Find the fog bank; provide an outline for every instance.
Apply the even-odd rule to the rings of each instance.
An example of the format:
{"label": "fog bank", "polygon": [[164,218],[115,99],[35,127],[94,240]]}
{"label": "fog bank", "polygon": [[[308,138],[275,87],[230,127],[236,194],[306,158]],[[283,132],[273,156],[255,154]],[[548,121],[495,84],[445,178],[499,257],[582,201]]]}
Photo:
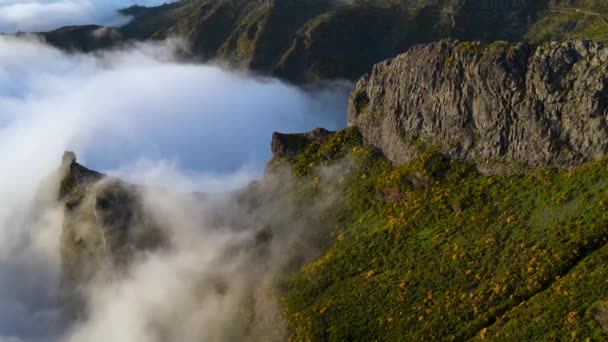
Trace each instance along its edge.
{"label": "fog bank", "polygon": [[[101,287],[90,300],[96,304],[92,320],[66,331],[61,320],[57,294],[60,266],[58,250],[64,209],[55,204],[56,188],[40,189],[40,184],[58,167],[63,150],[75,150],[83,164],[139,183],[168,186],[176,190],[218,192],[240,187],[259,177],[264,164],[270,156],[270,138],[273,131],[302,132],[320,125],[334,130],[345,125],[347,87],[341,86],[306,92],[271,79],[260,79],[226,71],[211,65],[180,64],[174,61],[173,52],[179,41],[139,45],[128,49],[92,55],[68,55],[35,41],[0,37],[0,163],[4,166],[0,172],[0,296],[0,341],[100,341],[112,338],[116,341],[152,341],[159,338],[146,335],[152,318],[162,327],[164,317],[172,317],[176,308],[192,299],[184,279],[198,278],[210,271],[205,265],[215,265],[216,259],[241,237],[241,233],[211,236],[198,209],[186,212],[174,201],[152,204],[166,210],[174,228],[180,228],[189,243],[166,255],[152,255],[135,268],[130,279]],[[189,318],[212,322],[203,315],[230,307],[230,300],[239,298],[238,288],[229,301],[207,302],[204,310],[189,310],[199,314]],[[179,292],[185,293],[176,306],[163,307],[158,317],[141,317],[141,313]],[[238,258],[221,265],[229,272],[240,268],[244,259]],[[160,273],[168,282],[149,281]],[[0,6],[16,6],[17,2],[3,1]],[[189,342],[196,332],[180,337]],[[120,330],[127,323],[133,330]],[[187,277],[172,277],[176,272]]]}

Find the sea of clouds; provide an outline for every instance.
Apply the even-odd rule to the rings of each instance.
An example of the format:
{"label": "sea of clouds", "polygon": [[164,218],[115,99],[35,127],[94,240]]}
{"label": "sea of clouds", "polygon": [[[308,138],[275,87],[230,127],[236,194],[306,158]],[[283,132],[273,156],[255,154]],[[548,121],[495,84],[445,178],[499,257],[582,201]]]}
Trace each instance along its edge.
{"label": "sea of clouds", "polygon": [[[65,150],[75,150],[82,164],[140,184],[159,185],[180,191],[221,192],[241,187],[260,177],[264,164],[270,157],[270,138],[273,131],[300,132],[319,126],[334,129],[344,126],[348,85],[335,85],[305,91],[273,79],[265,79],[225,70],[213,65],[198,65],[177,62],[173,55],[180,41],[144,44],[93,55],[64,53],[31,38],[0,37],[0,166],[0,294],[0,342],[33,341],[164,341],[225,340],[230,338],[216,331],[218,314],[239,304],[242,288],[236,288],[235,295],[199,302],[199,306],[183,311],[195,299],[189,282],[217,267],[217,260],[242,234],[215,234],[205,226],[202,208],[187,210],[192,202],[184,198],[153,203],[168,221],[177,239],[184,243],[171,254],[153,255],[134,267],[129,278],[98,287],[90,299],[94,309],[89,320],[74,326],[62,319],[58,289],[61,271],[59,249],[64,211],[52,191],[41,192],[41,186],[56,169]],[[240,258],[220,265],[229,273],[254,267]],[[109,1],[110,5],[95,5],[94,16],[83,19],[102,18],[105,9],[123,6],[126,1]],[[85,9],[88,1],[42,1],[35,6],[83,5]],[[4,8],[18,8],[23,1],[0,1],[0,22],[6,22]],[[175,322],[180,316],[180,328],[151,332],[151,327]],[[252,276],[244,285],[258,279]],[[26,25],[26,19],[15,19]]]}
{"label": "sea of clouds", "polygon": [[18,31],[33,32],[52,30],[62,26],[92,24],[111,26],[118,26],[128,22],[128,17],[121,15],[116,11],[133,5],[150,6],[155,6],[175,1],[169,0],[0,0],[0,32],[14,32]]}

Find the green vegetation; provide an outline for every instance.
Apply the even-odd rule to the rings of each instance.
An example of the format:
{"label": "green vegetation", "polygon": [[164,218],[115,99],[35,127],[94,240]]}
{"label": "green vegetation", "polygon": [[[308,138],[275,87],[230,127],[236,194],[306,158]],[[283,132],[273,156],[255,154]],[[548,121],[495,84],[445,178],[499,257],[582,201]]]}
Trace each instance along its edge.
{"label": "green vegetation", "polygon": [[608,42],[608,23],[598,16],[585,14],[576,12],[567,12],[563,13],[556,13],[545,17],[531,27],[526,36],[527,40],[533,43],[541,43],[546,41],[559,40],[590,40]]}
{"label": "green vegetation", "polygon": [[[448,160],[430,147],[410,164],[394,167],[376,149],[361,145],[361,137],[355,129],[348,129],[337,133],[325,142],[311,144],[301,153],[289,160],[301,184],[311,188],[332,184],[344,195],[344,202],[334,214],[340,223],[334,233],[334,242],[319,259],[303,267],[283,284],[283,306],[294,340],[333,340],[461,340],[470,338],[498,340],[604,340],[608,337],[600,324],[606,324],[608,291],[608,177],[608,158],[570,170],[541,169],[524,174],[491,176],[478,174],[471,163]],[[333,173],[316,171],[322,166],[335,168]]]}
{"label": "green vegetation", "polygon": [[467,42],[462,42],[457,45],[456,48],[457,51],[462,54],[478,54],[481,50],[481,44],[478,42],[473,42],[469,41]]}

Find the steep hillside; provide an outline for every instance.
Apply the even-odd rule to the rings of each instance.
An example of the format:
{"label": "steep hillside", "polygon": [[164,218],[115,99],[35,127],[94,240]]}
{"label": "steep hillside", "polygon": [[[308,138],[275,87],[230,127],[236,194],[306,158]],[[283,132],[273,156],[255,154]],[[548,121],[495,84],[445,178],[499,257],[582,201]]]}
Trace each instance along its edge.
{"label": "steep hillside", "polygon": [[375,149],[361,145],[354,128],[336,134],[330,141],[312,145],[291,159],[293,170],[314,184],[328,182],[315,168],[335,162],[334,155],[347,155],[357,166],[341,176],[347,211],[343,222],[334,233],[335,243],[325,254],[288,279],[284,285],[284,307],[295,341],[349,340],[384,341],[409,340],[464,340],[468,338],[513,341],[552,340],[581,340],[600,341],[608,338],[606,321],[608,292],[608,268],[605,261],[608,256],[608,219],[604,203],[608,188],[608,160],[604,159],[569,170],[539,169],[525,174],[490,176],[479,175],[471,163],[451,160],[439,153],[430,150],[402,166],[394,167]]}
{"label": "steep hillside", "polygon": [[608,6],[606,2],[601,0],[552,0],[537,21],[532,24],[525,36],[526,40],[536,44],[544,41],[580,39],[608,42]]}
{"label": "steep hillside", "polygon": [[[473,164],[457,160],[451,161],[436,151],[427,151],[403,166],[395,167],[376,149],[362,144],[362,137],[354,127],[333,134],[322,130],[296,135],[275,134],[272,145],[275,154],[261,183],[240,193],[243,211],[218,211],[222,221],[222,213],[231,212],[230,221],[234,228],[244,221],[243,229],[263,227],[254,242],[237,248],[255,249],[274,243],[288,230],[300,232],[302,240],[281,250],[287,262],[267,292],[282,296],[283,317],[289,324],[289,330],[270,337],[268,329],[260,332],[262,340],[284,340],[289,336],[295,341],[352,340],[453,340],[476,339],[528,341],[565,339],[599,341],[607,339],[608,268],[605,261],[608,256],[608,221],[605,198],[608,193],[608,160],[604,159],[569,170],[539,169],[525,174],[484,176],[477,173]],[[105,254],[89,254],[100,247],[96,232],[112,233],[113,229],[137,216],[140,210],[116,196],[108,198],[106,185],[86,182],[99,180],[99,174],[84,169],[73,161],[62,186],[67,213],[62,244],[64,264],[74,260],[80,261],[79,267],[92,266],[96,272],[102,270],[96,260],[119,260],[127,246],[133,249],[138,224],[123,226],[123,240],[113,239]],[[235,315],[233,329],[255,326],[257,321],[275,322],[266,326],[279,327],[280,317],[267,317],[268,312],[258,307],[255,299],[240,304],[252,308],[253,315]],[[303,248],[322,251],[317,259],[301,259]],[[264,184],[278,175],[288,182],[269,189]],[[260,270],[268,269],[274,259],[264,258],[269,265],[262,264]],[[280,203],[299,203],[289,211]],[[73,215],[76,209],[84,215],[79,222]],[[218,283],[221,277],[210,284],[202,283],[201,290]],[[144,251],[148,246],[139,244],[133,251]],[[285,192],[285,184],[291,184],[295,192]],[[313,227],[332,228],[319,231]]]}
{"label": "steep hillside", "polygon": [[[148,189],[103,175],[78,164],[73,153],[65,153],[58,199],[65,207],[61,247],[64,295],[74,316],[86,315],[87,285],[98,280],[119,279],[130,265],[145,253],[170,250],[173,245],[169,220],[149,206],[150,199],[178,196],[179,213],[196,213],[192,225],[214,232],[250,232],[222,251],[213,270],[202,268],[194,289],[205,295],[227,296],[233,262],[244,275],[238,298],[224,314],[231,329],[223,329],[219,340],[276,340],[313,341],[486,340],[507,341],[562,340],[604,341],[608,339],[608,133],[606,123],[608,112],[608,49],[600,43],[578,41],[541,43],[545,40],[587,36],[603,40],[606,6],[601,1],[423,1],[300,1],[190,0],[154,8],[133,7],[124,11],[135,18],[124,28],[71,27],[45,34],[48,41],[66,49],[94,50],[100,36],[108,47],[128,40],[161,39],[177,34],[191,41],[194,54],[202,59],[219,58],[299,83],[340,77],[354,79],[364,73],[350,99],[349,128],[333,133],[320,128],[304,134],[273,134],[271,146],[273,156],[261,180],[231,194],[175,194],[169,189]],[[526,40],[530,43],[442,41],[415,46],[442,37]],[[371,66],[414,45],[408,52]],[[160,336],[171,330],[170,326],[158,327]]]}
{"label": "steep hillside", "polygon": [[[219,58],[244,67],[299,83],[338,78],[355,79],[369,70],[373,64],[403,52],[415,44],[429,42],[448,37],[464,40],[492,40],[529,41],[535,44],[551,40],[581,39],[608,40],[608,12],[604,2],[587,0],[535,1],[520,0],[498,1],[464,0],[353,0],[349,1],[329,0],[184,0],[154,8],[132,7],[122,11],[134,17],[131,22],[118,30],[122,40],[162,39],[171,36],[181,36],[191,43],[195,57],[206,59]],[[51,43],[63,48],[91,50],[91,43],[85,40],[82,45],[72,43],[82,40],[82,31],[71,28],[45,33]],[[98,47],[107,47],[109,42],[105,39]]]}

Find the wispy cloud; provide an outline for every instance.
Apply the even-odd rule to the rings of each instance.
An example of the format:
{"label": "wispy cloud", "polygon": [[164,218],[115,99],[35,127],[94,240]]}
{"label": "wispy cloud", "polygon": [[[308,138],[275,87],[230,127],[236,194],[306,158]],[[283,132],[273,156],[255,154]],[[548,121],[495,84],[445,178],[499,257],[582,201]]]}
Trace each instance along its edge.
{"label": "wispy cloud", "polygon": [[[67,149],[76,150],[82,161],[97,169],[108,170],[135,181],[201,191],[220,191],[241,186],[260,175],[263,164],[269,157],[269,144],[272,131],[305,131],[318,126],[337,128],[344,125],[346,94],[345,87],[333,87],[307,92],[272,79],[260,79],[226,71],[211,65],[180,64],[171,59],[176,42],[140,45],[128,49],[92,55],[66,54],[33,40],[22,40],[0,37],[0,164],[4,166],[0,171],[0,280],[0,341],[50,341],[63,334],[56,295],[60,264],[58,252],[62,221],[62,208],[57,206],[50,187],[41,192],[40,185],[58,165],[62,152]],[[208,255],[190,254],[197,250],[189,247],[169,256],[154,255],[134,271],[132,282],[122,282],[103,288],[93,300],[101,302],[96,318],[71,334],[72,341],[86,341],[92,331],[114,330],[120,315],[109,321],[116,309],[125,315],[141,313],[151,301],[164,299],[167,292],[156,295],[153,291],[181,291],[184,284],[162,283],[151,292],[139,293],[133,284],[143,285],[153,273],[192,268],[191,261],[202,262],[199,258],[214,257],[225,251],[224,236],[213,238],[198,226],[199,235],[189,240],[216,246]],[[200,224],[197,216],[176,211],[174,226]],[[133,307],[123,308],[120,303],[108,303],[103,296],[114,296],[118,290],[118,299],[133,295]],[[120,335],[120,341],[146,341],[146,335],[137,334],[138,338]],[[174,201],[163,205],[173,207]]]}

